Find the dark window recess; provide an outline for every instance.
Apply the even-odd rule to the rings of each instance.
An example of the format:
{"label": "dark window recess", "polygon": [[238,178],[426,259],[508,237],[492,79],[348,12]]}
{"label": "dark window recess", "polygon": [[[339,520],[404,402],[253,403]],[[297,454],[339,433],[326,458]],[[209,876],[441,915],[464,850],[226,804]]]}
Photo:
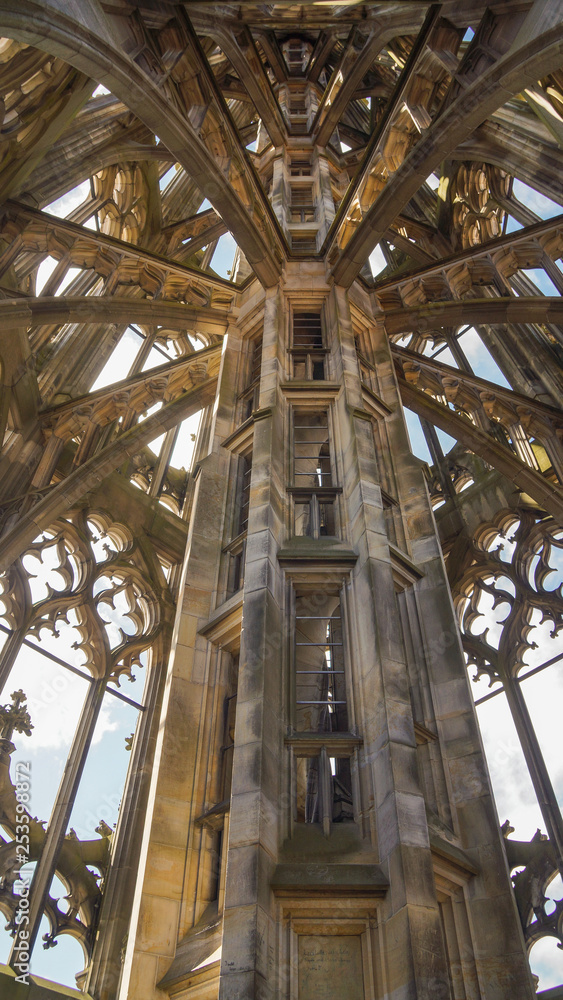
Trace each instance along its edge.
{"label": "dark window recess", "polygon": [[337,490],[331,491],[324,489],[317,492],[307,491],[299,489],[294,492],[295,530],[295,535],[306,536],[317,539],[321,537],[336,537],[335,514],[335,503]]}
{"label": "dark window recess", "polygon": [[241,590],[244,584],[246,544],[246,538],[245,536],[240,539],[238,544],[230,550],[230,568],[228,586],[228,597]]}
{"label": "dark window recess", "polygon": [[361,380],[361,382],[376,393],[378,388],[375,367],[369,362],[369,337],[367,333],[363,331],[355,336],[355,343]]}
{"label": "dark window recess", "polygon": [[325,379],[325,356],[327,352],[323,344],[322,326],[320,313],[294,313],[293,320],[293,344],[292,348],[293,364],[293,374],[295,379],[320,380]]}
{"label": "dark window recess", "polygon": [[248,521],[252,464],[252,451],[248,455],[239,459],[237,490],[237,511],[234,526],[234,538],[227,548],[230,558],[227,588],[229,596],[241,589],[244,583],[246,544],[246,536]]}
{"label": "dark window recess", "polygon": [[293,186],[291,190],[291,203],[292,207],[308,206],[313,204],[313,189],[311,185],[300,185],[298,186]]}
{"label": "dark window recess", "polygon": [[223,713],[223,736],[221,749],[222,759],[222,801],[229,800],[231,792],[232,770],[237,695],[239,656],[235,655],[232,659],[229,671],[228,684],[228,692],[224,700]]}
{"label": "dark window recess", "polygon": [[298,158],[292,160],[290,169],[291,175],[295,177],[300,176],[310,176],[311,170],[311,164],[309,159],[296,159]]}
{"label": "dark window recess", "polygon": [[296,757],[296,822],[301,823],[310,823],[325,824],[354,821],[350,759],[333,756],[331,750],[315,757]]}
{"label": "dark window recess", "polygon": [[345,677],[341,612],[337,599],[326,597],[323,606],[313,608],[316,614],[309,612],[310,598],[298,598],[295,625],[296,700],[295,727],[297,732],[313,732],[322,733],[345,732],[349,730]]}
{"label": "dark window recess", "polygon": [[305,409],[296,409],[294,413],[294,485],[288,488],[293,497],[295,518],[294,525],[295,534],[318,539],[324,536],[336,538],[336,499],[341,490],[333,482],[328,416],[327,410],[316,411]]}
{"label": "dark window recess", "polygon": [[332,481],[331,462],[329,443],[328,415],[326,411],[316,413],[305,410],[295,412],[294,431],[294,486],[305,488],[314,492],[316,487],[329,487],[333,485]]}
{"label": "dark window recess", "polygon": [[240,421],[243,422],[249,418],[258,407],[259,389],[259,384],[257,381],[253,386],[243,394],[241,398]]}
{"label": "dark window recess", "polygon": [[250,489],[252,466],[252,454],[241,459],[241,464],[239,521],[238,534],[247,530],[250,493]]}
{"label": "dark window recess", "polygon": [[251,384],[255,382],[260,376],[261,372],[262,350],[262,339],[261,337],[256,341],[254,342],[252,354],[251,369]]}
{"label": "dark window recess", "polygon": [[[315,209],[313,195],[313,189],[311,185],[302,186],[291,186],[291,201],[290,210],[292,223],[299,222],[305,223],[315,221]],[[316,243],[316,238],[314,237]]]}
{"label": "dark window recess", "polygon": [[310,312],[297,312],[293,314],[293,347],[308,350],[316,350],[324,348],[323,342],[321,318],[320,313]]}
{"label": "dark window recess", "polygon": [[325,409],[319,412],[298,409],[294,413],[294,483],[289,489],[294,501],[294,530],[296,535],[305,536],[315,539],[323,537],[336,537],[336,499],[341,490],[333,481],[329,434],[328,413]]}
{"label": "dark window recess", "polygon": [[240,408],[239,417],[239,421],[244,421],[249,418],[254,410],[258,408],[262,354],[262,337],[255,340],[251,348],[251,354],[249,380],[245,389],[239,397],[239,404]]}
{"label": "dark window recess", "polygon": [[299,235],[295,234],[292,235],[292,250],[301,253],[312,254],[316,253],[317,247],[317,242],[316,233]]}
{"label": "dark window recess", "polygon": [[212,840],[211,844],[213,873],[215,883],[212,898],[217,899],[219,897],[225,847],[224,832],[224,816],[226,811],[225,806],[229,803],[231,794],[232,770],[237,693],[239,655],[232,657],[228,675],[227,690],[223,705],[223,731],[222,744],[220,749],[221,757],[221,788],[220,801],[216,805],[223,808],[217,808],[216,822],[221,824],[220,828],[210,832]]}
{"label": "dark window recess", "polygon": [[304,48],[303,43],[298,41],[299,42],[290,42],[288,47],[286,50],[286,57],[289,69],[292,74],[302,74],[304,55]]}
{"label": "dark window recess", "polygon": [[306,135],[308,132],[308,125],[306,120],[294,120],[291,124],[291,133],[294,135]]}
{"label": "dark window recess", "polygon": [[291,97],[290,100],[290,115],[306,115],[307,111],[305,99],[304,97]]}

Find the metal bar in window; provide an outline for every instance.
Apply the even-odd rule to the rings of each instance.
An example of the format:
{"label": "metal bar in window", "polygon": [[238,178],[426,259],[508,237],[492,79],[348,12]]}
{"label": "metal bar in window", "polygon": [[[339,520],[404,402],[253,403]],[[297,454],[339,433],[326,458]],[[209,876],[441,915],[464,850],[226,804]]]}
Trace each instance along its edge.
{"label": "metal bar in window", "polygon": [[309,642],[296,642],[297,646],[311,646],[327,648],[331,646],[341,646],[344,644],[341,642],[326,641],[321,643]]}
{"label": "metal bar in window", "polygon": [[[65,661],[49,651],[40,647],[31,640],[24,638],[22,644],[34,650],[44,656],[48,659],[67,669],[88,682],[92,683],[95,679],[92,675]],[[122,701],[141,711],[145,711],[145,707],[121,692],[110,687],[106,687],[106,693],[110,694]],[[0,623],[0,630],[9,635],[13,632]]]}

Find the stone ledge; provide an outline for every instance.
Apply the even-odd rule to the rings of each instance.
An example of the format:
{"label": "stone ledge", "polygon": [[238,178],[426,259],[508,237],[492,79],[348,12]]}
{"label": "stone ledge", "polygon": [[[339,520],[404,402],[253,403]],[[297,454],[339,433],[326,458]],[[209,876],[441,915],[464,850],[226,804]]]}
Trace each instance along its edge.
{"label": "stone ledge", "polygon": [[182,940],[178,943],[175,956],[170,967],[158,984],[159,989],[163,989],[171,995],[177,991],[173,987],[185,987],[218,976],[219,964],[218,960],[212,961],[221,945],[222,939],[222,917],[218,914],[216,902],[210,904],[196,925],[188,931]]}
{"label": "stone ledge", "polygon": [[324,537],[317,539],[312,539],[306,536],[297,536],[289,540],[287,544],[278,551],[277,558],[281,565],[315,564],[313,563],[345,565],[349,568],[357,562],[358,556],[356,552],[338,539]]}
{"label": "stone ledge", "polygon": [[405,590],[423,578],[424,572],[411,560],[409,556],[391,542],[389,542],[389,549],[395,588],[399,591]]}
{"label": "stone ledge", "polygon": [[276,896],[309,896],[316,895],[343,896],[385,896],[390,883],[378,865],[365,864],[331,864],[296,863],[294,864],[278,864],[270,884]]}
{"label": "stone ledge", "polygon": [[352,756],[356,749],[363,744],[363,740],[354,734],[346,732],[326,732],[314,733],[296,733],[285,737],[284,742],[286,746],[290,746],[296,751],[298,756],[315,756],[319,754],[322,747],[326,746],[336,754],[347,757]]}
{"label": "stone ledge", "polygon": [[221,642],[224,647],[240,634],[242,619],[243,591],[239,590],[235,594],[216,609],[209,618],[198,630],[198,634],[215,643]]}
{"label": "stone ledge", "polygon": [[293,402],[300,403],[314,402],[317,406],[325,402],[328,406],[339,393],[341,388],[341,384],[324,380],[293,380],[295,381],[280,383],[279,387],[284,396],[289,397]]}
{"label": "stone ledge", "polygon": [[440,836],[432,831],[429,831],[429,837],[432,854],[455,868],[461,874],[466,878],[479,874],[479,871],[463,850],[450,843]]}
{"label": "stone ledge", "polygon": [[60,1000],[65,997],[75,1000],[92,1000],[91,995],[72,987],[56,983],[34,975],[29,975],[29,985],[16,982],[16,972],[6,965],[0,965],[0,995],[3,1000]]}

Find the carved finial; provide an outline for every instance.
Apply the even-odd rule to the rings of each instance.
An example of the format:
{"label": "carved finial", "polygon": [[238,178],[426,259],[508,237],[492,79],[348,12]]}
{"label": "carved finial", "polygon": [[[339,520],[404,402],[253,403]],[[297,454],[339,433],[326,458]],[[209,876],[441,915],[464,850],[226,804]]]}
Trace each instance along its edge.
{"label": "carved finial", "polygon": [[95,832],[99,834],[102,837],[109,837],[113,832],[111,827],[102,819],[99,824],[95,829]]}
{"label": "carved finial", "polygon": [[27,697],[23,690],[19,689],[11,694],[12,705],[8,703],[0,707],[0,737],[11,742],[14,731],[30,736],[33,727],[29,713],[25,704]]}
{"label": "carved finial", "polygon": [[129,736],[125,737],[125,748],[127,752],[131,751],[134,738],[134,732]]}
{"label": "carved finial", "polygon": [[501,830],[502,834],[505,839],[512,833],[516,830],[510,825],[510,821],[508,819],[501,825]]}
{"label": "carved finial", "polygon": [[58,942],[55,937],[56,932],[48,932],[43,935],[42,939],[44,943],[43,948],[47,950],[54,947],[58,945]]}

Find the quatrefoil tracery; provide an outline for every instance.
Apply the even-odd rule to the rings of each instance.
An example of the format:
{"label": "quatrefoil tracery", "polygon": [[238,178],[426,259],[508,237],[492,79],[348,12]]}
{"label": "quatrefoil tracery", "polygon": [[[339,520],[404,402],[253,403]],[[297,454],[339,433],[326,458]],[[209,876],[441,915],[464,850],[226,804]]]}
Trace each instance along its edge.
{"label": "quatrefoil tracery", "polygon": [[[134,681],[133,668],[147,666],[147,652],[159,635],[162,609],[151,579],[152,572],[126,526],[115,522],[104,512],[77,512],[59,521],[34,541],[21,558],[0,579],[0,614],[13,639],[28,637],[91,673],[92,677],[119,686],[123,675]],[[43,946],[52,947],[61,933],[69,933],[80,941],[87,959],[91,950],[105,873],[109,862],[109,829],[98,828],[100,840],[80,841],[72,831],[65,837],[57,863],[57,874],[66,890],[65,902],[49,895],[44,910],[50,926]],[[15,852],[15,790],[5,761],[0,763],[0,824],[4,837],[0,836],[0,908],[13,930],[18,901],[17,885],[18,859]],[[45,838],[45,823],[28,815],[31,847],[30,861],[39,859]]]}
{"label": "quatrefoil tracery", "polygon": [[486,673],[493,683],[507,674],[516,676],[525,665],[526,654],[545,642],[545,625],[550,624],[549,638],[555,639],[563,626],[563,583],[561,576],[563,534],[553,520],[530,510],[520,510],[517,515],[514,511],[501,511],[494,521],[480,526],[474,537],[465,567],[454,586],[454,596],[469,664],[477,667],[477,678]]}

